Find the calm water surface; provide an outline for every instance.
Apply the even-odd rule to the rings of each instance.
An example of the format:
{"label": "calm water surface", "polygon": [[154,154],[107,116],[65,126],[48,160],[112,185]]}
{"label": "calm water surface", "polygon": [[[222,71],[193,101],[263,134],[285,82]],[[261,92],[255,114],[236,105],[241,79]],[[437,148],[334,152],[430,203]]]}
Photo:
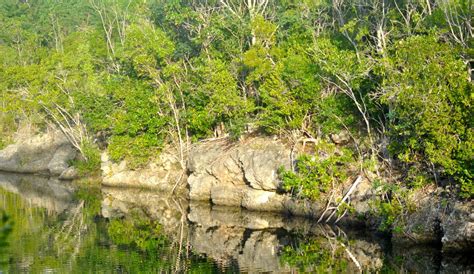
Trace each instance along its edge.
{"label": "calm water surface", "polygon": [[371,272],[437,272],[452,273],[464,271],[468,272],[474,269],[466,254],[442,254],[437,247],[403,247],[391,245],[389,240],[346,228],[319,225],[307,219],[291,218],[279,215],[244,211],[239,209],[189,203],[184,199],[172,198],[165,194],[141,190],[91,187],[83,187],[70,183],[34,176],[0,174],[0,273],[148,273],[189,272],[193,273],[250,272],[336,272],[353,273],[361,270]]}

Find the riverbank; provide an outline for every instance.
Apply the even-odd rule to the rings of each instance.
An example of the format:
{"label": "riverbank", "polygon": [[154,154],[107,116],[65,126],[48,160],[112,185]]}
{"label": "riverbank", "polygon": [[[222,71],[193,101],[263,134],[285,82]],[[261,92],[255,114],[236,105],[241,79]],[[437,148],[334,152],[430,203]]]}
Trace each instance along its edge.
{"label": "riverbank", "polygon": [[[110,160],[107,153],[103,153],[101,159],[102,181],[103,186],[142,188],[150,189],[164,197],[176,195],[195,201],[209,202],[214,205],[241,208],[254,211],[283,213],[292,216],[304,216],[324,224],[361,225],[374,230],[380,229],[391,215],[386,212],[380,212],[382,197],[378,188],[366,174],[355,174],[343,183],[334,186],[329,193],[324,194],[317,200],[299,199],[283,191],[278,171],[282,167],[290,169],[295,160],[295,155],[304,148],[292,146],[277,138],[254,135],[248,135],[238,141],[223,139],[212,140],[195,144],[189,152],[184,168],[171,151],[164,151],[144,168],[133,170],[127,167],[126,160],[116,164]],[[472,201],[461,201],[452,196],[448,196],[443,189],[430,186],[408,192],[403,205],[410,208],[388,213],[404,215],[384,231],[392,234],[394,241],[402,243],[419,243],[442,244],[444,251],[473,249],[474,239],[473,230],[474,226],[473,205]],[[35,136],[28,140],[21,140],[0,151],[0,170],[9,172],[41,174],[62,179],[73,179],[77,174],[71,164],[76,154],[65,138],[58,131],[51,131],[42,135]],[[65,177],[65,173],[73,174]]]}

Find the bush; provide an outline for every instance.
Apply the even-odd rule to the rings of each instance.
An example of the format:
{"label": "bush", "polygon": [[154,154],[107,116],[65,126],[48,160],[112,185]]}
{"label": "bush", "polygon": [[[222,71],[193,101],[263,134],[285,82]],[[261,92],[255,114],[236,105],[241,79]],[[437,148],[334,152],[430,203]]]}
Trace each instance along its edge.
{"label": "bush", "polygon": [[391,68],[387,74],[383,84],[387,93],[382,97],[382,101],[388,105],[388,112],[391,140],[390,151],[400,159],[404,164],[425,163],[434,164],[445,175],[451,176],[460,186],[462,196],[466,197],[473,196],[474,162],[472,158],[474,154],[474,112],[472,106],[473,85],[467,79],[467,75],[464,63],[459,58],[460,54],[449,45],[438,41],[434,36],[414,36],[396,44],[391,53]]}
{"label": "bush", "polygon": [[156,93],[148,86],[140,82],[127,79],[123,79],[110,84],[113,91],[113,96],[119,107],[116,107],[109,118],[109,122],[111,129],[111,135],[109,142],[108,150],[112,160],[119,161],[124,159],[129,160],[130,167],[134,168],[145,165],[153,154],[160,150],[164,142],[166,136],[168,123],[171,118],[160,114],[162,110],[156,99]]}
{"label": "bush", "polygon": [[195,60],[196,71],[187,79],[189,88],[184,95],[186,100],[187,108],[185,119],[187,127],[194,140],[211,136],[214,128],[223,123],[233,136],[239,135],[245,123],[247,114],[253,110],[253,106],[251,102],[240,96],[236,80],[228,68],[228,64],[219,59],[210,60],[199,57]]}
{"label": "bush", "polygon": [[73,166],[75,166],[80,176],[82,176],[91,174],[100,170],[101,159],[100,154],[100,150],[93,144],[87,142],[83,144],[81,148],[84,155],[82,159],[76,160],[73,161]]}
{"label": "bush", "polygon": [[373,183],[373,189],[379,192],[381,198],[371,200],[370,204],[372,213],[375,217],[379,218],[378,230],[382,232],[400,232],[404,229],[406,222],[406,215],[415,211],[417,206],[409,199],[410,190],[398,184],[384,182],[376,178]]}
{"label": "bush", "polygon": [[347,149],[337,150],[335,144],[325,143],[319,145],[316,152],[327,153],[327,157],[318,158],[317,156],[303,155],[299,156],[296,162],[295,172],[284,169],[283,167],[279,169],[279,175],[282,181],[282,186],[285,191],[290,191],[294,196],[315,200],[319,198],[321,192],[328,192],[330,188],[346,180],[348,176],[349,164],[353,161],[352,152]]}

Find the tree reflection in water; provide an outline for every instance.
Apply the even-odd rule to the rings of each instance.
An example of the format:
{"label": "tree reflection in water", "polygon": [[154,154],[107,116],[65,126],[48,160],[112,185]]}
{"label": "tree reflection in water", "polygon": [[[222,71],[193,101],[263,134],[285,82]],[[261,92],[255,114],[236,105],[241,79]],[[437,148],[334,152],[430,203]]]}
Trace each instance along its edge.
{"label": "tree reflection in water", "polygon": [[99,184],[75,186],[69,183],[40,177],[0,174],[0,211],[8,214],[8,218],[0,212],[0,268],[4,272],[45,272],[52,271],[61,273],[80,272],[126,272],[130,273],[181,272],[211,273],[222,272],[318,272],[401,271],[415,272],[446,271],[455,272],[472,269],[472,263],[453,260],[449,257],[439,255],[439,251],[423,247],[415,249],[385,247],[380,240],[357,230],[319,225],[313,220],[211,205],[207,203],[190,203],[185,199],[166,197],[161,193],[142,190],[99,187]]}

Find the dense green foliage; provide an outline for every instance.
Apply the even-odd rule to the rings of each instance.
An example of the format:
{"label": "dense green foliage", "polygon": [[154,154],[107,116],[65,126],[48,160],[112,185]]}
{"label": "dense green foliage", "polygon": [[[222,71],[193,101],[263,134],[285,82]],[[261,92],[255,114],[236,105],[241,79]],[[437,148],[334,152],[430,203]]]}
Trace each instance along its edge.
{"label": "dense green foliage", "polygon": [[431,36],[425,37],[416,36],[400,42],[394,49],[395,55],[390,61],[389,70],[383,84],[384,88],[388,90],[383,96],[382,100],[391,106],[388,113],[390,120],[389,125],[391,129],[390,134],[392,140],[390,148],[395,155],[404,163],[416,163],[422,160],[444,168],[444,173],[451,175],[460,182],[464,193],[473,193],[474,165],[473,157],[474,153],[474,114],[472,106],[474,90],[472,84],[466,81],[464,71],[465,65],[458,57],[460,53],[445,44],[437,43],[436,38]]}
{"label": "dense green foliage", "polygon": [[[9,143],[16,128],[26,123],[43,127],[46,121],[76,127],[86,125],[89,138],[80,140],[86,159],[97,160],[94,141],[105,143],[113,160],[130,159],[133,167],[142,166],[168,144],[179,149],[181,156],[191,141],[226,135],[237,137],[251,124],[270,134],[303,133],[319,139],[347,128],[355,138],[361,155],[372,160],[379,156],[381,140],[389,139],[390,154],[404,170],[430,170],[428,180],[455,182],[464,198],[473,196],[473,85],[467,67],[472,59],[472,2],[465,0],[433,1],[406,0],[296,1],[240,1],[158,0],[146,1],[110,0],[73,1],[5,0],[0,3],[0,130],[0,148]],[[97,163],[83,165],[82,170],[91,170]],[[328,184],[323,180],[319,184],[324,187]],[[318,171],[320,178],[327,175]]]}
{"label": "dense green foliage", "polygon": [[338,184],[342,183],[347,179],[350,168],[348,165],[354,161],[349,149],[338,150],[334,144],[327,144],[323,143],[318,145],[316,149],[316,155],[320,155],[323,153],[328,153],[327,156],[318,157],[306,155],[301,155],[297,160],[295,168],[296,172],[280,168],[279,173],[283,183],[283,189],[290,191],[297,197],[313,199],[315,200],[319,197],[321,192],[325,193],[332,189]]}

